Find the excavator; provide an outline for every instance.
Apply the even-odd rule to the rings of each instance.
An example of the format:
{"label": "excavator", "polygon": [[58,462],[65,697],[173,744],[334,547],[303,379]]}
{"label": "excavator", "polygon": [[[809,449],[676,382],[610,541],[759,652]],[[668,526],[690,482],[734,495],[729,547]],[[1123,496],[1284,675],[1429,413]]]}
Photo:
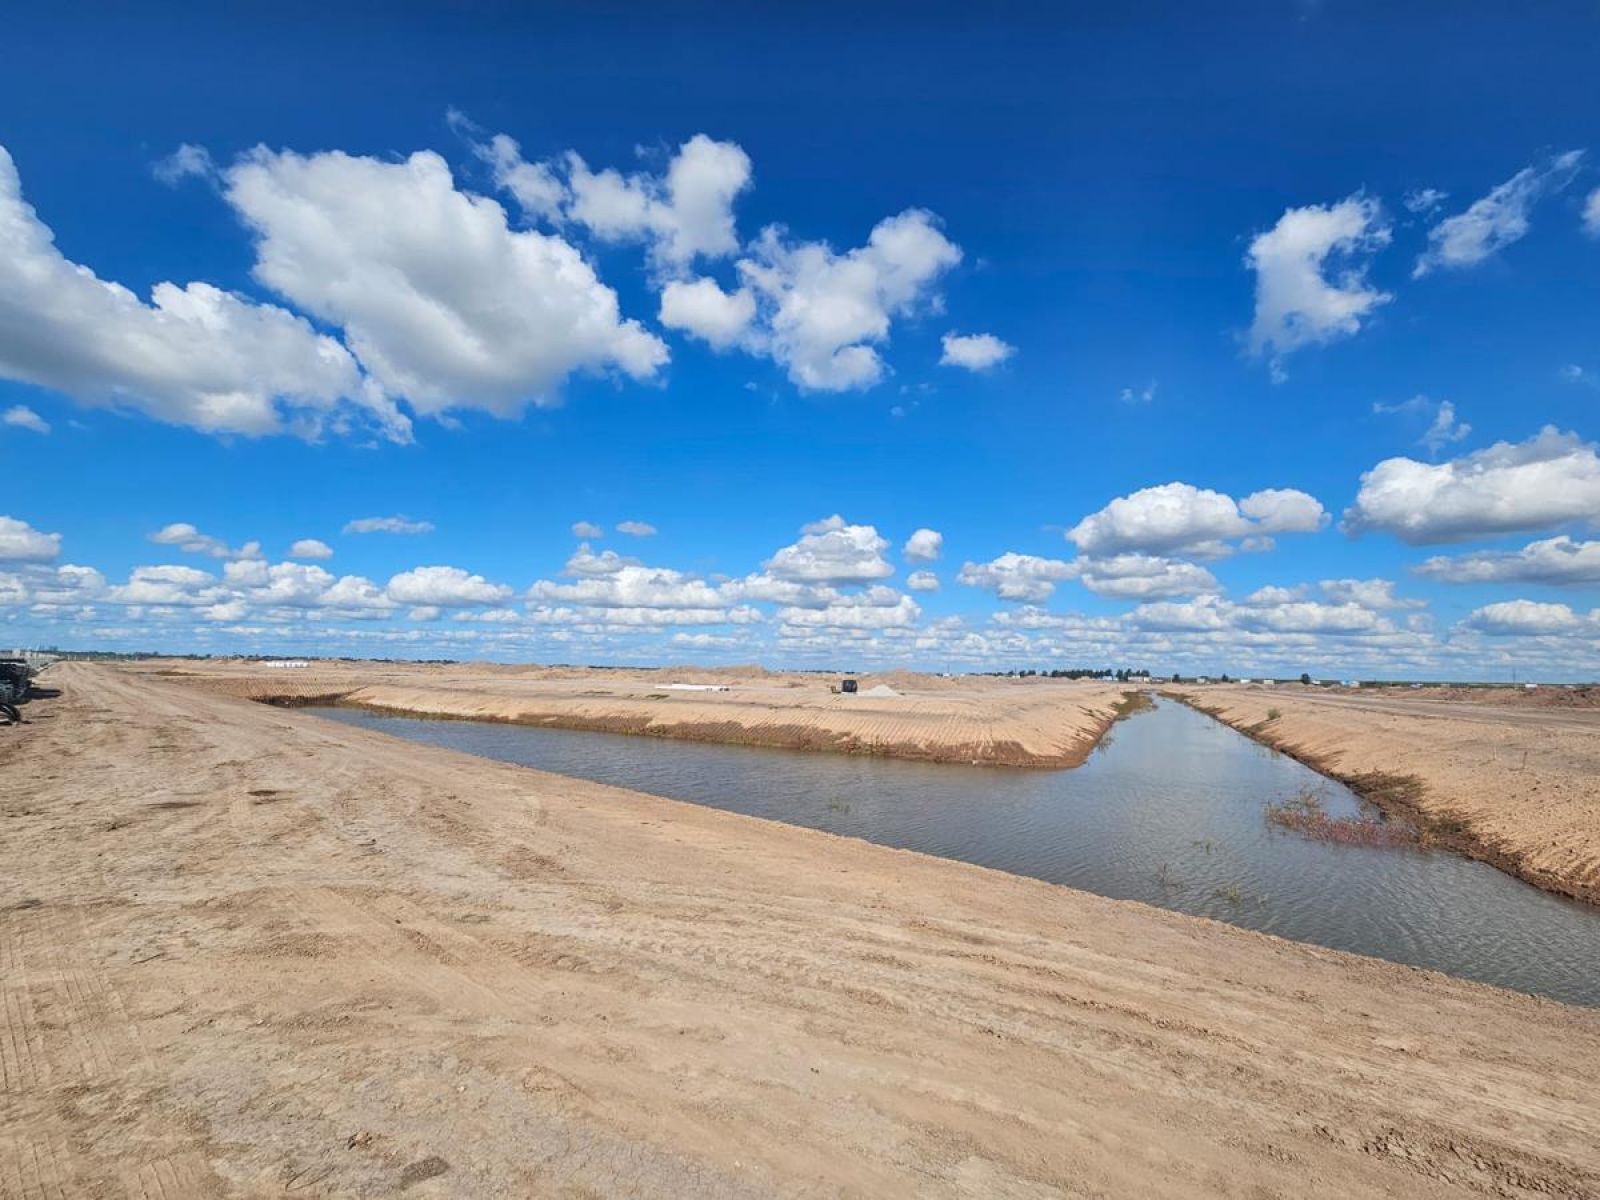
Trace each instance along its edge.
{"label": "excavator", "polygon": [[22,720],[18,707],[27,697],[31,688],[31,682],[38,669],[28,658],[18,657],[0,658],[0,717],[10,724],[20,724]]}

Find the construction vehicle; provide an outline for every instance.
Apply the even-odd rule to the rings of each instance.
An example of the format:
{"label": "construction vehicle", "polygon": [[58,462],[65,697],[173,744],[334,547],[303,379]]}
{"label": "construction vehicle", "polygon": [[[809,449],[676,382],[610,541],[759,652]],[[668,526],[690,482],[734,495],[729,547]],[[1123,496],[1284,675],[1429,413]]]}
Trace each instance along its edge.
{"label": "construction vehicle", "polygon": [[22,720],[18,707],[28,696],[35,670],[28,660],[23,658],[0,658],[0,714],[8,723],[19,724]]}

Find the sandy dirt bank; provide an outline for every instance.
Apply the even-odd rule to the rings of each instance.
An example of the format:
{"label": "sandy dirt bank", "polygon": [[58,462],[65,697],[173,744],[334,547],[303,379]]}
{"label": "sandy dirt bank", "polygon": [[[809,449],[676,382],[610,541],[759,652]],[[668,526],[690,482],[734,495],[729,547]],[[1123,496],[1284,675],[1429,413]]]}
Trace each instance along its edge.
{"label": "sandy dirt bank", "polygon": [[1415,812],[1447,843],[1551,891],[1600,904],[1600,711],[1575,694],[1549,689],[1550,701],[1535,693],[1458,690],[1448,694],[1399,688],[1338,692],[1316,689],[1232,685],[1173,691],[1220,719],[1372,795],[1380,803]]}
{"label": "sandy dirt bank", "polygon": [[0,1195],[7,1197],[653,1195],[1600,1196],[1600,1014],[961,865],[445,752],[111,668],[69,664],[51,670],[62,697],[30,705],[31,722],[0,736]]}
{"label": "sandy dirt bank", "polygon": [[[137,668],[249,698],[300,701],[336,698],[342,703],[413,715],[499,721],[699,740],[977,764],[1061,768],[1081,764],[1114,718],[1128,685],[1031,679],[951,678],[904,673],[860,678],[861,694],[831,694],[834,677],[744,669],[630,671],[619,669],[517,667],[486,664],[412,664],[317,662],[304,669],[272,669],[253,662],[149,662]],[[877,686],[889,687],[896,696],[865,695]],[[727,690],[685,690],[685,686],[716,686]]]}

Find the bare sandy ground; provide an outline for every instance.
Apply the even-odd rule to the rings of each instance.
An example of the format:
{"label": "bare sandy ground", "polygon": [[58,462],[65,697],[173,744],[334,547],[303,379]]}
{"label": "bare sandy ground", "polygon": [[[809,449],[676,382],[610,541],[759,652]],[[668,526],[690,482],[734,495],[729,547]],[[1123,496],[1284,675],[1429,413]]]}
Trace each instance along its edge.
{"label": "bare sandy ground", "polygon": [[17,1197],[660,1195],[1191,1196],[1600,1196],[1600,1014],[958,864],[476,759],[111,668],[66,664],[49,673],[64,695],[30,705],[31,723],[0,735],[0,1196]]}
{"label": "bare sandy ground", "polygon": [[1385,801],[1416,811],[1446,841],[1548,890],[1600,904],[1600,709],[1576,702],[1545,702],[1534,693],[1461,690],[1460,694],[1400,689],[1342,692],[1286,686],[1272,688],[1234,685],[1188,690],[1191,702],[1229,723]]}
{"label": "bare sandy ground", "polygon": [[[327,700],[413,715],[478,719],[701,740],[991,765],[1066,767],[1081,764],[1114,718],[1129,685],[1035,679],[973,678],[950,679],[905,673],[861,678],[862,692],[883,683],[901,694],[886,697],[829,693],[837,678],[805,673],[771,673],[754,668],[635,671],[612,669],[517,667],[488,664],[395,664],[372,662],[317,662],[304,669],[276,669],[241,661],[201,662],[146,663],[137,668],[254,699]],[[681,691],[683,684],[726,686],[726,691]]]}

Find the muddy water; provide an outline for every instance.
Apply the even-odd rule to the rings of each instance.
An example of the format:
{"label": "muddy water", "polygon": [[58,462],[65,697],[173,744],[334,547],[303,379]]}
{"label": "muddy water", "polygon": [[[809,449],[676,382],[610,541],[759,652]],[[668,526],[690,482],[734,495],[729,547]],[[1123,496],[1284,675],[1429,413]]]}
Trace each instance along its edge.
{"label": "muddy water", "polygon": [[1443,851],[1330,845],[1270,827],[1264,807],[1313,788],[1332,816],[1360,814],[1361,802],[1342,786],[1177,703],[1160,701],[1155,709],[1122,722],[1081,768],[1062,772],[986,769],[471,722],[409,719],[334,708],[310,710],[330,718],[469,753],[1001,869],[1114,897],[1134,899],[1291,938],[1437,970],[1576,1003],[1600,1006],[1600,909],[1552,897],[1482,864]]}

